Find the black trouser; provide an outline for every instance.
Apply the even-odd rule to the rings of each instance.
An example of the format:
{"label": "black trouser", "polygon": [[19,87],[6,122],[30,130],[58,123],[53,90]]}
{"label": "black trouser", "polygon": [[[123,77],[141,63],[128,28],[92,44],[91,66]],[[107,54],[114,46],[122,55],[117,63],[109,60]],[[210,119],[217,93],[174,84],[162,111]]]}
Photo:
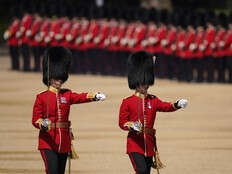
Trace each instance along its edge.
{"label": "black trouser", "polygon": [[206,67],[207,75],[207,82],[211,82],[210,83],[214,81],[214,71],[215,73],[214,68],[214,61],[213,57],[209,57],[211,56],[205,58]]}
{"label": "black trouser", "polygon": [[194,65],[196,69],[197,73],[196,82],[203,82],[204,80],[204,72],[203,59],[199,58],[195,58],[194,61],[195,62]]}
{"label": "black trouser", "polygon": [[134,152],[132,153],[130,153],[129,156],[130,159],[134,169],[136,172],[136,174],[150,174],[151,170],[152,163],[153,163],[152,159],[152,155],[151,157],[145,157],[144,155]]}
{"label": "black trouser", "polygon": [[167,55],[167,75],[168,79],[172,79],[177,78],[178,74],[178,67],[177,58],[173,55]]}
{"label": "black trouser", "polygon": [[228,82],[231,83],[232,83],[232,57],[230,56],[228,57],[226,57],[226,66],[228,69],[228,74],[229,72],[228,77]]}
{"label": "black trouser", "polygon": [[214,60],[214,64],[215,68],[217,71],[218,76],[217,81],[218,82],[223,82],[224,84],[225,80],[225,57],[218,57],[220,58],[215,58]]}
{"label": "black trouser", "polygon": [[9,47],[11,59],[11,69],[14,70],[19,70],[20,66],[19,68],[19,47],[17,46],[12,46],[10,45]]}
{"label": "black trouser", "polygon": [[42,157],[44,161],[46,172],[46,174],[64,174],[65,172],[66,163],[67,159],[68,153],[60,153],[50,150],[44,149],[46,150],[40,150]]}
{"label": "black trouser", "polygon": [[34,58],[34,66],[33,70],[36,72],[40,71],[40,67],[41,63],[40,59],[41,55],[41,48],[38,46],[32,46],[31,49],[32,47],[32,51]]}
{"label": "black trouser", "polygon": [[22,49],[23,63],[23,71],[30,71],[30,53],[29,46],[26,44],[22,44]]}

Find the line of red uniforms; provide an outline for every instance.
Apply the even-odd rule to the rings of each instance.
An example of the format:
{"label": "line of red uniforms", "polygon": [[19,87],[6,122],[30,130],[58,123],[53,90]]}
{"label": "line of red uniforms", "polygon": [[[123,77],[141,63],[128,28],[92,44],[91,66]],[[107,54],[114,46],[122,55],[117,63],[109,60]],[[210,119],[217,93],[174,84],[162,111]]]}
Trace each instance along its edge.
{"label": "line of red uniforms", "polygon": [[106,49],[110,51],[128,51],[132,52],[140,50],[145,50],[152,53],[161,53],[169,55],[173,54],[180,58],[185,59],[198,58],[200,59],[210,55],[216,58],[227,56],[232,56],[232,29],[226,29],[222,28],[218,29],[214,27],[201,30],[194,29],[190,30],[180,30],[173,26],[158,25],[153,22],[146,24],[144,24],[138,21],[129,23],[122,21],[100,19],[98,20],[91,19],[90,21],[83,18],[82,19],[74,18],[71,20],[65,17],[61,18],[46,18],[34,17],[27,14],[21,19],[16,19],[8,28],[9,33],[8,44],[11,45],[19,45],[24,43],[33,46],[43,46],[41,47],[55,46],[59,45],[73,49],[82,50],[86,50],[95,48]]}

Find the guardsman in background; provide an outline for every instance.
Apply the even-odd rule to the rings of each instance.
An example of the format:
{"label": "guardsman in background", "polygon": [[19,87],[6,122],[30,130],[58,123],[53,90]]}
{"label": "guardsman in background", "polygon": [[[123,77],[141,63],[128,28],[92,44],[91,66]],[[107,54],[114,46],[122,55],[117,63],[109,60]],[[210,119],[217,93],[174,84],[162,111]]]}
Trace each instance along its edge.
{"label": "guardsman in background", "polygon": [[217,79],[216,81],[220,83],[225,83],[225,62],[225,53],[224,49],[225,43],[224,41],[226,33],[227,23],[227,19],[225,14],[224,13],[220,13],[218,17],[217,15],[217,30],[216,34],[215,39],[216,48],[214,52],[214,63],[215,69],[217,72]]}
{"label": "guardsman in background", "polygon": [[80,57],[78,59],[81,65],[81,73],[85,73],[84,74],[88,72],[87,67],[88,61],[87,63],[86,56],[87,46],[86,41],[84,41],[85,36],[88,34],[89,26],[89,21],[84,17],[82,17],[80,23],[81,21],[81,29],[80,33],[77,37],[75,41],[76,49],[77,47],[80,51]]}
{"label": "guardsman in background", "polygon": [[232,11],[229,16],[228,23],[228,28],[227,33],[225,39],[225,47],[226,63],[226,68],[228,71],[228,81],[226,82],[231,83],[232,83]]}
{"label": "guardsman in background", "polygon": [[166,10],[162,10],[159,12],[158,23],[158,28],[155,35],[154,40],[155,43],[153,45],[155,50],[155,54],[157,58],[156,63],[156,73],[159,78],[166,78],[167,70],[168,72],[166,65],[167,65],[167,61],[166,57],[163,52],[163,48],[161,44],[161,41],[166,38],[167,33],[167,29],[166,25],[168,17],[168,13]]}
{"label": "guardsman in background", "polygon": [[215,15],[214,12],[210,11],[206,17],[206,28],[204,41],[205,47],[205,56],[206,56],[204,60],[205,60],[204,62],[206,65],[207,78],[207,82],[212,83],[214,80],[214,69],[213,58],[213,54],[215,50],[216,46],[215,41],[216,30],[214,26],[215,19]]}
{"label": "guardsman in background", "polygon": [[[38,9],[34,9],[33,13],[34,13],[33,17],[33,21],[31,27],[31,29],[27,31],[30,32],[30,42],[29,40],[30,45],[34,60],[34,65],[33,70],[34,72],[38,72],[40,71],[41,59],[40,61],[41,53],[41,52],[39,44],[39,39],[36,37],[39,32],[40,32],[40,28],[42,23],[42,19],[39,14],[39,11],[35,11]],[[38,4],[37,5],[38,7]]]}
{"label": "guardsman in background", "polygon": [[187,29],[184,44],[184,54],[183,61],[185,62],[184,65],[184,72],[186,73],[185,78],[184,80],[188,82],[194,81],[193,80],[193,60],[194,54],[193,54],[195,47],[193,44],[194,44],[196,37],[196,32],[193,26],[195,21],[195,16],[191,15],[193,14],[188,14],[190,15],[186,17],[186,19]]}
{"label": "guardsman in background", "polygon": [[70,42],[66,40],[67,35],[70,33],[72,26],[72,21],[68,18],[71,18],[71,12],[68,10],[70,10],[67,6],[60,9],[62,9],[61,14],[62,12],[62,14],[64,22],[63,20],[60,30],[60,38],[59,45],[64,47],[66,48],[70,48],[69,42],[70,44]]}
{"label": "guardsman in background", "polygon": [[185,76],[185,73],[182,72],[186,72],[184,70],[183,60],[182,58],[184,46],[185,34],[184,25],[181,23],[179,23],[178,28],[176,40],[176,56],[178,60],[178,74],[177,78],[179,81],[183,81]]}
{"label": "guardsman in background", "polygon": [[216,46],[214,53],[214,63],[215,69],[217,72],[217,79],[216,81],[220,83],[225,83],[225,53],[224,48],[225,44],[224,40],[226,33],[226,25],[227,21],[226,16],[224,13],[220,13],[218,17],[217,15],[217,30],[215,38],[215,42]]}
{"label": "guardsman in background", "polygon": [[[113,61],[118,61],[118,59],[123,59],[123,60],[127,58],[126,55],[127,57],[127,52],[125,52],[123,47],[122,46],[122,41],[124,38],[125,37],[128,25],[128,22],[121,18],[120,18],[118,26],[118,32],[116,36],[112,37],[112,43],[111,47],[114,52]],[[125,69],[125,64],[123,65],[121,64],[120,68],[119,68],[123,76],[124,74],[125,76],[126,67]],[[114,68],[112,64],[111,67],[112,70]]]}
{"label": "guardsman in background", "polygon": [[[61,31],[62,26],[66,20],[67,18],[68,17],[64,16],[61,15],[65,15],[60,13],[62,12],[59,11],[60,8],[58,7],[56,7],[56,11],[54,11],[54,15],[51,20],[51,26],[49,34],[51,40],[50,41],[50,45],[51,47],[58,46],[61,44],[60,42],[62,38]],[[62,16],[63,17],[60,17],[60,15]]]}
{"label": "guardsman in background", "polygon": [[105,51],[106,51],[107,57],[106,56],[107,60],[106,61],[107,65],[104,67],[106,68],[104,74],[106,75],[110,75],[110,72],[112,72],[112,64],[108,62],[112,62],[112,60],[114,60],[118,57],[119,57],[121,53],[119,50],[120,39],[119,32],[120,34],[119,29],[122,33],[125,32],[126,26],[126,25],[124,21],[123,22],[119,20],[119,21],[113,18],[111,18],[109,22],[110,28],[110,32],[108,38],[105,40],[109,39],[109,45]]}
{"label": "guardsman in background", "polygon": [[173,79],[177,77],[177,59],[174,53],[175,53],[175,48],[173,48],[174,43],[175,45],[176,36],[177,36],[176,21],[177,16],[176,13],[173,15],[168,15],[167,25],[168,23],[167,30],[167,34],[165,38],[161,41],[161,45],[163,48],[163,53],[164,53],[167,60],[166,63],[167,63],[166,67],[168,71],[167,71],[165,76],[169,79]]}
{"label": "guardsman in background", "polygon": [[88,69],[89,72],[93,74],[96,74],[97,72],[96,67],[97,69],[96,64],[99,64],[98,56],[99,52],[97,50],[95,46],[96,46],[95,39],[99,34],[100,30],[100,21],[97,17],[96,15],[97,13],[96,8],[92,13],[90,17],[91,17],[88,33],[85,35],[84,40],[85,43],[87,48],[85,60],[86,58],[86,65]]}
{"label": "guardsman in background", "polygon": [[205,49],[204,40],[204,36],[205,32],[204,27],[205,22],[204,21],[204,16],[203,14],[199,14],[196,20],[196,36],[195,41],[192,46],[191,45],[193,51],[194,57],[194,66],[197,72],[196,82],[200,82],[199,83],[204,81],[204,71],[205,69],[203,65],[204,65],[204,53]]}
{"label": "guardsman in background", "polygon": [[49,42],[47,42],[49,37],[49,33],[51,25],[51,22],[49,18],[50,14],[46,14],[48,10],[49,13],[49,9],[48,8],[47,10],[45,5],[40,8],[40,15],[42,18],[42,22],[41,24],[39,33],[36,34],[35,39],[39,44],[40,48],[40,55],[43,55],[45,51],[45,49],[49,47]]}
{"label": "guardsman in background", "polygon": [[20,24],[20,20],[19,9],[16,7],[15,7],[11,9],[12,15],[12,20],[10,25],[6,31],[4,32],[4,36],[3,36],[5,40],[6,40],[9,47],[9,51],[11,60],[11,70],[20,70],[20,66],[19,55],[20,57],[19,50],[19,42]]}
{"label": "guardsman in background", "polygon": [[[113,63],[108,60],[109,56],[107,50],[109,46],[110,42],[109,35],[111,27],[110,24],[110,21],[106,21],[108,20],[105,18],[101,18],[103,19],[99,19],[100,29],[98,36],[95,37],[94,40],[96,50],[97,54],[95,59],[95,63],[94,63],[96,67],[95,66],[94,73],[106,74],[104,73],[106,73],[107,65],[108,67],[110,63]],[[112,20],[111,22],[114,23]],[[112,23],[111,25],[113,25]]]}
{"label": "guardsman in background", "polygon": [[29,4],[23,4],[23,10],[24,12],[23,17],[21,21],[20,29],[19,33],[21,45],[23,61],[23,71],[29,71],[31,70],[30,65],[31,64],[30,57],[30,49],[29,44],[31,32],[30,27],[31,29],[32,21],[32,15],[30,13],[30,8]]}
{"label": "guardsman in background", "polygon": [[77,37],[79,37],[81,28],[81,25],[79,20],[75,11],[75,9],[77,8],[73,7],[72,14],[73,15],[72,22],[72,26],[69,33],[66,36],[66,41],[70,44],[68,44],[71,51],[73,55],[73,57],[71,65],[71,72],[74,73],[81,73],[81,65],[79,61],[81,54],[79,49],[75,42]]}
{"label": "guardsman in background", "polygon": [[152,8],[149,13],[149,16],[147,26],[147,32],[145,38],[142,42],[143,45],[146,51],[154,55],[155,55],[155,47],[153,46],[156,42],[155,35],[157,31],[157,11],[153,8]]}
{"label": "guardsman in background", "polygon": [[130,53],[131,49],[128,44],[129,44],[129,40],[133,38],[133,34],[135,30],[135,25],[132,20],[134,20],[133,17],[129,17],[131,18],[128,18],[128,22],[124,37],[120,39],[120,49],[123,53],[124,54],[120,57],[118,57],[115,59],[115,63],[113,69],[114,74],[117,73],[117,69],[121,70],[123,74],[126,74],[126,64],[127,58]]}
{"label": "guardsman in background", "polygon": [[143,50],[143,47],[141,43],[145,38],[146,34],[147,27],[139,20],[137,22],[136,20],[135,26],[136,24],[136,28],[132,39],[130,39],[129,43],[129,47],[133,48],[132,49],[132,52],[135,52]]}
{"label": "guardsman in background", "polygon": [[156,37],[155,39],[155,35],[157,31],[157,25],[150,19],[149,23],[148,24],[146,38],[147,42],[147,44],[145,40],[143,43],[145,47],[146,45],[146,51],[154,55],[155,55],[156,51],[154,45],[155,43],[156,45],[157,39]]}

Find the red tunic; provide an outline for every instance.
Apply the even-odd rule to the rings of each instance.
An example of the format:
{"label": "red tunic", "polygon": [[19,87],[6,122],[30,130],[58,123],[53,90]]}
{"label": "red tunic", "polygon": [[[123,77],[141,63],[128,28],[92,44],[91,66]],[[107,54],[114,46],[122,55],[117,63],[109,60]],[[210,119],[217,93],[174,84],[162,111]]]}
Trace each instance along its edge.
{"label": "red tunic", "polygon": [[224,52],[225,56],[232,56],[232,30],[230,29],[228,29],[225,37],[225,43],[224,47],[225,53]]}
{"label": "red tunic", "polygon": [[167,37],[166,39],[167,43],[164,49],[164,53],[167,55],[171,55],[173,54],[172,45],[173,44],[175,43],[176,35],[177,35],[177,31],[175,27],[171,27],[169,31],[168,32]]}
{"label": "red tunic", "polygon": [[[140,97],[136,94],[124,99],[123,100],[120,108],[119,119],[119,125],[121,129],[128,131],[128,128],[124,126],[124,124],[130,121],[136,121],[140,120],[143,125],[144,125],[144,117],[146,121],[146,123],[144,127],[147,128],[153,128],[154,126],[156,116],[156,112],[168,112],[175,111],[176,109],[172,103],[166,102],[161,101],[160,99],[155,96],[151,95],[147,95],[144,99]],[[153,135],[145,133],[143,133],[137,134],[137,133],[133,131],[129,131],[127,139],[127,153],[136,152],[142,154],[146,156],[153,156],[154,154],[154,139]]]}
{"label": "red tunic", "polygon": [[203,45],[204,39],[204,32],[203,28],[198,28],[197,31],[195,41],[196,47],[196,51],[194,53],[194,57],[198,59],[203,59],[204,57],[204,43]]}
{"label": "red tunic", "polygon": [[141,44],[142,40],[144,40],[146,33],[146,29],[147,29],[145,25],[143,24],[139,24],[136,28],[134,34],[135,44],[134,42],[134,47],[133,51],[138,51],[143,50],[143,48]]}
{"label": "red tunic", "polygon": [[76,39],[80,33],[80,30],[81,26],[80,21],[75,18],[73,20],[73,24],[69,34],[70,34],[70,38],[71,36],[69,43],[70,41],[70,49],[78,49],[78,47],[75,42]]}
{"label": "red tunic", "polygon": [[36,18],[33,22],[31,28],[30,44],[30,46],[38,46],[39,44],[40,43],[36,40],[35,36],[39,33],[41,24],[42,23],[42,19],[40,17],[36,17]]}
{"label": "red tunic", "polygon": [[194,43],[196,38],[196,34],[195,30],[191,28],[191,29],[188,30],[186,34],[184,44],[185,48],[183,52],[184,52],[184,54],[183,58],[188,59],[190,59],[194,57],[193,51],[191,50],[190,45]]}
{"label": "red tunic", "polygon": [[17,46],[19,42],[19,40],[16,36],[16,32],[19,31],[20,27],[20,21],[19,19],[15,19],[9,27],[8,30],[10,34],[10,36],[7,41],[8,45],[13,46]]}
{"label": "red tunic", "polygon": [[[62,89],[58,94],[59,103],[60,103],[61,118],[59,118],[58,113],[56,91],[58,91],[54,88],[50,88],[50,89],[37,95],[33,108],[32,123],[35,127],[39,129],[39,123],[37,123],[39,119],[43,119],[47,118],[47,112],[48,112],[48,117],[51,121],[52,123],[59,122],[69,122],[69,117],[70,107],[73,103],[74,104],[89,102],[93,101],[93,97],[87,93],[81,93],[79,94],[67,89]],[[71,142],[69,128],[52,128],[48,131],[44,131],[40,130],[39,137],[39,141],[38,148],[39,150],[43,149],[47,149],[56,151],[61,153],[70,152],[71,150]],[[47,107],[48,107],[48,111],[47,111]]]}
{"label": "red tunic", "polygon": [[43,19],[43,20],[41,24],[40,31],[40,35],[41,39],[40,46],[45,47],[47,46],[47,43],[45,42],[45,38],[49,36],[50,27],[51,25],[51,21],[47,18]]}
{"label": "red tunic", "polygon": [[207,29],[205,33],[205,39],[204,41],[206,46],[205,55],[208,56],[212,56],[214,52],[215,47],[214,49],[213,45],[215,45],[216,47],[215,41],[216,29],[214,27],[211,27],[207,28]]}
{"label": "red tunic", "polygon": [[66,39],[66,36],[70,33],[72,26],[72,22],[67,19],[63,24],[61,27],[60,31],[61,37],[60,41],[60,45],[67,48],[70,48],[70,41],[69,43]]}
{"label": "red tunic", "polygon": [[223,41],[224,43],[224,37],[225,39],[226,32],[224,28],[220,28],[216,33],[215,40],[216,47],[213,55],[215,58],[220,58],[224,56],[225,56],[224,45],[220,45]]}
{"label": "red tunic", "polygon": [[[155,37],[157,31],[157,27],[154,23],[150,23],[148,26],[146,37],[148,41],[148,46],[146,47],[146,51],[148,51],[148,52],[153,54],[154,53],[156,52],[154,45],[155,44],[157,43],[157,38],[156,40]],[[151,42],[151,41],[148,40],[153,40],[155,39],[156,41]]]}

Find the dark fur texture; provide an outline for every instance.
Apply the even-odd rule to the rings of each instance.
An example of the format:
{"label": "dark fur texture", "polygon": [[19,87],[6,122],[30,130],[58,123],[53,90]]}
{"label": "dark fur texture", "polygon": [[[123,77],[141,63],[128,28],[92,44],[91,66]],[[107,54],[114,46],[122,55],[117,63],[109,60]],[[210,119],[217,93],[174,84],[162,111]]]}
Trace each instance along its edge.
{"label": "dark fur texture", "polygon": [[[42,64],[43,66],[43,83],[48,86],[50,85],[49,82],[52,79],[58,80],[62,80],[64,83],[68,78],[69,74],[69,70],[71,62],[72,55],[70,51],[67,49],[63,47],[52,47],[46,50],[44,55]],[[49,75],[48,77],[48,73],[49,71]]]}
{"label": "dark fur texture", "polygon": [[153,56],[150,54],[144,51],[140,51],[130,55],[128,59],[128,84],[130,89],[135,89],[140,85],[148,85],[150,86],[154,84],[154,77],[155,79],[154,73],[154,69]]}

